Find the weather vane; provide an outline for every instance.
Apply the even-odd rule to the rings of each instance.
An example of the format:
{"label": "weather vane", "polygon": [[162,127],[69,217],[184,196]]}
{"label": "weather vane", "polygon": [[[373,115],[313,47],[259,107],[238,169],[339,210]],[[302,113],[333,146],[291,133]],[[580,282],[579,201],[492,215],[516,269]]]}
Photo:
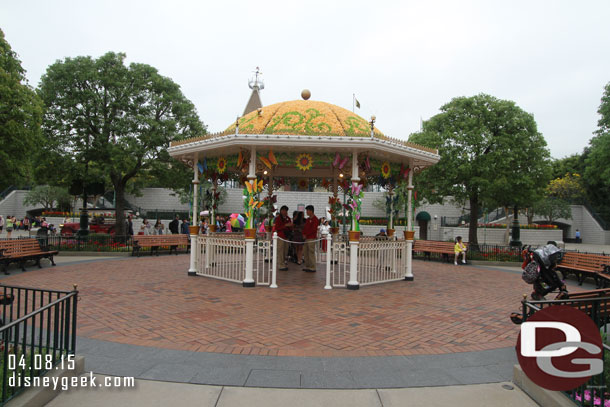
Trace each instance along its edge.
{"label": "weather vane", "polygon": [[253,72],[255,73],[254,77],[249,80],[249,87],[252,89],[256,89],[260,90],[264,89],[264,83],[261,77],[262,76],[262,72],[261,72],[259,67],[256,67],[256,71]]}

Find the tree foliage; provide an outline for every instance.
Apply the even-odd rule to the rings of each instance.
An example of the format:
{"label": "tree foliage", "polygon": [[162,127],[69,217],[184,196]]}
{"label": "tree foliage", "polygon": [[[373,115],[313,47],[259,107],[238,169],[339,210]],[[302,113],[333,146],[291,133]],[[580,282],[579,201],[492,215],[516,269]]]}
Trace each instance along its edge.
{"label": "tree foliage", "polygon": [[549,196],[562,199],[567,201],[571,201],[582,197],[585,192],[580,175],[576,174],[566,173],[564,176],[551,180],[547,187],[547,191]]}
{"label": "tree foliage", "polygon": [[32,158],[33,152],[38,146],[40,142],[40,127],[42,116],[42,104],[33,89],[28,86],[24,70],[16,54],[5,39],[4,34],[0,29],[0,139],[2,143],[0,150],[0,175],[0,190],[12,184],[19,185],[29,182],[31,178]]}
{"label": "tree foliage", "polygon": [[610,82],[605,87],[598,112],[601,116],[598,122],[598,129],[595,137],[591,139],[588,155],[585,161],[586,165],[585,174],[585,178],[587,187],[588,197],[594,208],[606,219],[610,219],[610,164],[610,127]]}
{"label": "tree foliage", "polygon": [[564,199],[550,195],[547,195],[533,205],[533,212],[545,218],[550,223],[559,219],[571,219],[572,216],[570,203]]}
{"label": "tree foliage", "polygon": [[[179,86],[149,65],[132,63],[128,66],[124,65],[125,54],[109,52],[97,59],[86,57],[67,58],[50,66],[41,81],[39,92],[47,109],[43,122],[43,131],[48,143],[43,155],[47,157],[46,166],[63,165],[75,177],[91,181],[106,180],[115,189],[117,206],[117,233],[122,234],[124,226],[124,214],[123,207],[125,191],[131,186],[138,186],[135,181],[170,168],[170,164],[179,165],[167,153],[170,141],[205,134],[205,129],[199,119],[194,106],[182,93]],[[62,182],[72,182],[64,178]]]}
{"label": "tree foliage", "polygon": [[511,101],[501,100],[489,95],[482,94],[471,97],[458,97],[440,108],[441,113],[424,122],[423,131],[412,135],[409,141],[438,149],[442,160],[415,177],[416,187],[429,203],[442,202],[443,197],[452,196],[456,202],[462,204],[468,202],[470,206],[470,221],[469,240],[471,244],[477,244],[477,227],[480,208],[513,207],[526,207],[542,195],[550,174],[550,155],[543,137],[538,131],[533,116],[520,108]]}
{"label": "tree foliage", "polygon": [[62,206],[70,203],[71,197],[66,187],[58,187],[46,185],[39,185],[30,190],[23,200],[23,204],[34,206],[42,205],[46,211],[52,208]]}

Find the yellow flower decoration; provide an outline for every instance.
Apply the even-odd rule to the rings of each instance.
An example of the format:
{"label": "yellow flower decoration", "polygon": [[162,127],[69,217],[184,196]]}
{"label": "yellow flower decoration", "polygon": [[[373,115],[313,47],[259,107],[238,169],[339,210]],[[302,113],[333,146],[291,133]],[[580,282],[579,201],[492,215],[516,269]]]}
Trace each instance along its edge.
{"label": "yellow flower decoration", "polygon": [[385,178],[386,179],[390,177],[391,173],[391,169],[390,165],[386,160],[381,166],[381,171],[383,178]]}
{"label": "yellow flower decoration", "polygon": [[307,153],[302,153],[297,156],[296,163],[297,168],[303,171],[306,171],[312,168],[313,164],[313,159],[311,155]]}
{"label": "yellow flower decoration", "polygon": [[227,162],[226,158],[222,157],[221,156],[218,160],[217,165],[217,169],[219,174],[223,174],[226,171],[227,167]]}

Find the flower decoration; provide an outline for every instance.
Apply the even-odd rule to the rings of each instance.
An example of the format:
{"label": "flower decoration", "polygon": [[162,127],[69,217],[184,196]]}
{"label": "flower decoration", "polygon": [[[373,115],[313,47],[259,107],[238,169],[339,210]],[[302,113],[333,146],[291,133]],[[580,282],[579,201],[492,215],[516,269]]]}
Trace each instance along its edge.
{"label": "flower decoration", "polygon": [[302,153],[297,156],[296,163],[297,168],[301,170],[302,171],[306,171],[312,168],[313,164],[313,159],[311,155],[307,153]]}
{"label": "flower decoration", "polygon": [[339,214],[341,210],[342,206],[340,199],[337,197],[331,196],[333,197],[329,197],[329,201],[328,202],[330,206],[331,221],[331,225],[332,227],[336,227],[338,226],[338,222]]}
{"label": "flower decoration", "polygon": [[298,187],[301,191],[302,190],[308,189],[309,184],[307,179],[301,178],[298,182]]}
{"label": "flower decoration", "polygon": [[352,218],[352,222],[351,231],[360,231],[359,224],[361,209],[363,194],[363,184],[358,184],[352,183],[351,188],[347,189],[348,197],[347,203],[343,205],[350,213]]}
{"label": "flower decoration", "polygon": [[386,179],[390,177],[391,173],[391,169],[390,165],[386,160],[381,166],[381,171],[383,178],[385,178]]}
{"label": "flower decoration", "polygon": [[246,188],[245,195],[244,204],[246,211],[246,216],[247,218],[245,228],[249,229],[254,227],[254,211],[262,207],[264,203],[263,201],[258,201],[256,198],[257,194],[263,190],[263,180],[258,181],[255,179],[253,180],[249,180],[244,183]]}
{"label": "flower decoration", "polygon": [[226,171],[227,167],[227,160],[225,157],[221,157],[218,159],[217,166],[218,172],[219,174],[223,174]]}

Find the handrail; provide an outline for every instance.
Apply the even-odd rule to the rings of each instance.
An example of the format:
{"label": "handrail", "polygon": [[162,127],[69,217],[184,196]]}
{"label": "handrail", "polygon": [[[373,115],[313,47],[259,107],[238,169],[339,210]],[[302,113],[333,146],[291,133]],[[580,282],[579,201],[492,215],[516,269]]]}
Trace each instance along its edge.
{"label": "handrail", "polygon": [[59,298],[48,304],[31,312],[30,313],[19,318],[1,327],[0,328],[0,333],[34,316],[72,297],[78,295],[78,291],[72,291],[67,295],[63,297]]}

